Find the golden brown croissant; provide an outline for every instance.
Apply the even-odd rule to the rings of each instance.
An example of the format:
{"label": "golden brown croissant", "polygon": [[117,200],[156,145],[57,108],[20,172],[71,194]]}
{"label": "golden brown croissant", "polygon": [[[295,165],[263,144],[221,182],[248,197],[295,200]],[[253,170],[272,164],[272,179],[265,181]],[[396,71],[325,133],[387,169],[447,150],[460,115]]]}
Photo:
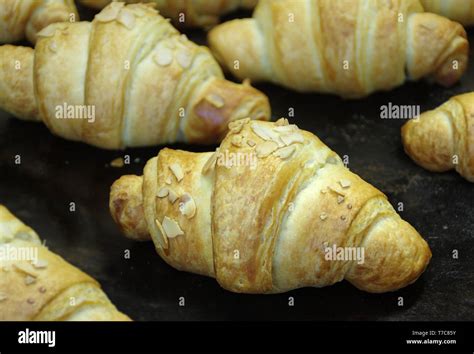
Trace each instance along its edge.
{"label": "golden brown croissant", "polygon": [[[219,17],[235,10],[240,7],[248,9],[254,8],[258,0],[150,0],[145,2],[154,4],[159,11],[164,17],[171,18],[174,24],[181,26],[192,27],[207,27],[215,25],[219,22]],[[92,8],[101,9],[112,1],[110,0],[80,0],[81,3]],[[138,0],[124,0],[128,3],[138,3],[144,1]]]}
{"label": "golden brown croissant", "polygon": [[[231,291],[249,293],[279,293],[306,286],[323,287],[345,279],[360,289],[371,292],[383,292],[395,290],[414,282],[426,268],[431,256],[429,246],[412,226],[400,218],[382,193],[345,168],[340,158],[315,136],[282,119],[274,123],[245,119],[231,123],[229,133],[215,153],[196,153],[165,149],[147,163],[142,176],[123,176],[112,185],[110,199],[110,208],[113,218],[129,238],[141,240],[152,239],[160,256],[170,265],[177,269],[215,277],[221,286]],[[363,254],[356,261],[355,251]]]}
{"label": "golden brown croissant", "polygon": [[17,321],[28,321],[32,320],[43,321],[126,321],[130,320],[127,316],[118,311],[101,289],[98,282],[43,246],[37,234],[8,211],[4,206],[0,205],[0,320]]}
{"label": "golden brown croissant", "polygon": [[37,37],[37,33],[50,24],[58,22],[74,22],[79,20],[77,11],[73,0],[0,0],[0,43],[8,43],[21,40],[26,37],[31,43],[36,43]]}
{"label": "golden brown croissant", "polygon": [[21,118],[43,121],[53,133],[67,139],[85,142],[99,147],[112,149],[163,144],[178,141],[194,143],[214,143],[223,137],[230,121],[248,116],[257,119],[267,119],[271,116],[268,98],[248,84],[236,84],[224,79],[221,69],[206,47],[196,45],[183,36],[152,8],[141,4],[127,5],[114,2],[97,15],[93,22],[61,23],[51,25],[39,33],[40,38],[35,49],[7,45],[0,47],[0,107]]}
{"label": "golden brown croissant", "polygon": [[270,81],[300,91],[331,93],[350,98],[362,97],[379,90],[388,90],[403,84],[406,79],[416,80],[426,76],[432,77],[440,84],[451,85],[459,79],[466,69],[468,58],[468,44],[463,26],[440,16],[423,12],[422,7],[418,0],[275,0],[261,0],[257,6],[253,18],[230,21],[216,27],[208,34],[211,49],[222,65],[239,78],[249,78],[255,81]]}
{"label": "golden brown croissant", "polygon": [[426,11],[436,13],[451,19],[464,25],[474,25],[474,0],[421,0],[423,6]]}
{"label": "golden brown croissant", "polygon": [[441,172],[454,169],[469,181],[474,183],[474,92],[456,96],[437,108],[421,114],[419,118],[411,120],[402,127],[402,139],[406,153],[418,164],[431,171]]}

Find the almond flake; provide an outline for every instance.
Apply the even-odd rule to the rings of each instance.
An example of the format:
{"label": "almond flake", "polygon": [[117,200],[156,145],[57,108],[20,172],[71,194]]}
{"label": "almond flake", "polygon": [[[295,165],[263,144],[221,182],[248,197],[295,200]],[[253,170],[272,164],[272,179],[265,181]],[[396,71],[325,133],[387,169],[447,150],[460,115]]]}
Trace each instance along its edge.
{"label": "almond flake", "polygon": [[328,215],[324,212],[320,214],[320,219],[323,221],[327,219]]}
{"label": "almond flake", "polygon": [[221,108],[224,107],[225,103],[224,99],[220,96],[216,94],[210,94],[206,96],[206,100],[210,103],[215,107],[217,108]]}
{"label": "almond flake", "polygon": [[136,23],[134,14],[130,11],[125,8],[118,14],[117,21],[123,25],[128,29],[133,29]]}
{"label": "almond flake", "polygon": [[341,179],[339,182],[340,186],[345,189],[350,187],[351,185],[351,181],[350,181],[346,179]]}
{"label": "almond flake", "polygon": [[173,204],[175,203],[178,198],[178,196],[172,189],[168,189],[168,200]]}
{"label": "almond flake", "polygon": [[36,282],[36,278],[29,275],[28,274],[25,278],[25,284],[28,285],[34,284]]}
{"label": "almond flake", "polygon": [[49,49],[54,53],[57,53],[58,47],[57,48],[57,44],[54,40],[52,41],[51,41],[49,45]]}
{"label": "almond flake", "polygon": [[254,141],[249,139],[248,141],[247,139],[247,143],[250,147],[254,147],[256,144]]}
{"label": "almond flake", "polygon": [[331,156],[326,159],[326,163],[336,165],[340,162],[338,160],[335,156]]}
{"label": "almond flake", "polygon": [[160,223],[158,219],[155,219],[155,223],[158,229],[161,236],[160,239],[160,245],[165,249],[169,248],[168,247],[168,242],[165,231],[164,230],[161,223]]}
{"label": "almond flake", "polygon": [[273,130],[279,133],[290,133],[297,132],[298,129],[296,125],[284,125],[282,126],[277,126],[273,128]]}
{"label": "almond flake", "polygon": [[294,146],[288,146],[283,148],[282,148],[275,151],[273,154],[284,160],[292,156],[296,150],[296,147]]}
{"label": "almond flake", "polygon": [[275,123],[275,126],[285,126],[289,125],[288,119],[284,118],[282,118],[278,119]]}
{"label": "almond flake", "polygon": [[196,206],[194,200],[190,194],[186,193],[180,198],[180,202],[179,209],[182,215],[186,216],[189,220],[190,219],[195,216],[196,210]]}
{"label": "almond flake", "polygon": [[163,229],[165,233],[168,238],[174,238],[181,235],[184,235],[184,233],[177,222],[174,220],[165,216],[162,223]]}
{"label": "almond flake", "polygon": [[240,133],[243,128],[243,126],[249,122],[250,120],[250,118],[244,118],[246,119],[242,119],[230,122],[228,125],[229,131],[235,134],[236,134]]}
{"label": "almond flake", "polygon": [[280,136],[282,140],[287,146],[292,144],[295,143],[302,143],[304,142],[304,138],[300,133],[292,132],[294,133],[283,134]]}
{"label": "almond flake", "polygon": [[157,197],[162,198],[167,197],[169,193],[169,189],[165,187],[164,187],[160,189],[157,194]]}
{"label": "almond flake", "polygon": [[171,177],[169,176],[167,176],[165,180],[165,183],[169,185],[171,185],[172,181],[171,182]]}
{"label": "almond flake", "polygon": [[174,163],[169,166],[169,167],[172,172],[176,178],[179,183],[184,177],[184,174],[182,169],[180,165],[176,163]]}
{"label": "almond flake", "polygon": [[231,144],[237,147],[241,147],[243,142],[243,137],[240,135],[236,135],[232,136]]}
{"label": "almond flake", "polygon": [[116,19],[119,14],[119,13],[124,6],[126,4],[117,2],[112,2],[110,5],[103,9],[100,13],[95,16],[95,19],[100,22],[110,22]]}
{"label": "almond flake", "polygon": [[271,140],[277,140],[278,138],[278,134],[273,131],[269,128],[261,124],[255,123],[251,125],[251,127],[254,133],[262,139],[266,141]]}
{"label": "almond flake", "polygon": [[44,260],[38,260],[35,262],[31,264],[37,269],[43,269],[47,267],[48,265],[48,261]]}
{"label": "almond flake", "polygon": [[13,265],[16,270],[17,270],[25,274],[25,275],[29,275],[35,277],[39,276],[38,275],[32,266],[28,263],[17,263]]}
{"label": "almond flake", "polygon": [[216,152],[213,153],[204,165],[202,171],[203,174],[207,174],[210,170],[214,168],[217,161],[217,149]]}
{"label": "almond flake", "polygon": [[345,198],[343,196],[339,195],[337,197],[337,203],[339,204],[343,203]]}
{"label": "almond flake", "polygon": [[54,36],[56,31],[57,31],[57,27],[53,24],[43,28],[39,33],[38,31],[37,36],[42,37],[52,37]]}
{"label": "almond flake", "polygon": [[154,57],[153,57],[155,62],[159,65],[162,66],[167,66],[171,64],[173,60],[173,52],[169,49],[163,46],[161,46],[155,53]]}
{"label": "almond flake", "polygon": [[187,69],[191,64],[193,59],[193,55],[192,54],[189,50],[185,49],[178,51],[176,58],[178,63],[183,69]]}
{"label": "almond flake", "polygon": [[256,149],[257,157],[262,158],[269,156],[272,153],[278,148],[278,144],[273,141],[266,141],[258,145]]}

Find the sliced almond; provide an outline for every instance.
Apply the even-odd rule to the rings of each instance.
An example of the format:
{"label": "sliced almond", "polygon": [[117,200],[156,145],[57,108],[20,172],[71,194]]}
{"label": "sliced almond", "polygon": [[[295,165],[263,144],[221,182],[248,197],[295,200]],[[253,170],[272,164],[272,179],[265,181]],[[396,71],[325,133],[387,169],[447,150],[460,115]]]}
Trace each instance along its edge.
{"label": "sliced almond", "polygon": [[215,167],[217,161],[217,157],[218,151],[216,150],[217,151],[213,153],[204,165],[202,171],[203,174],[205,174]]}
{"label": "sliced almond", "polygon": [[95,19],[100,22],[110,22],[116,19],[125,4],[121,2],[112,2],[109,6],[105,7],[100,13],[95,16]]}
{"label": "sliced almond", "polygon": [[298,128],[296,125],[283,125],[281,126],[277,126],[273,128],[274,131],[280,133],[290,133],[297,132]]}
{"label": "sliced almond", "polygon": [[253,140],[249,139],[248,141],[247,139],[247,143],[250,147],[254,147],[256,144]]}
{"label": "sliced almond", "polygon": [[282,140],[287,146],[290,145],[294,143],[302,143],[304,142],[304,138],[300,133],[294,132],[292,133],[284,134],[280,135],[280,136]]}
{"label": "sliced almond", "polygon": [[136,22],[134,14],[126,8],[125,8],[120,11],[120,12],[117,17],[117,21],[129,29],[133,29],[133,26],[134,28]]}
{"label": "sliced almond", "polygon": [[328,215],[324,212],[320,214],[320,219],[323,221],[327,219]]}
{"label": "sliced almond", "polygon": [[41,37],[45,37],[45,38],[54,36],[58,28],[53,24],[43,28],[39,33],[38,31],[37,36]]}
{"label": "sliced almond", "polygon": [[25,278],[25,284],[28,285],[34,284],[36,282],[36,278],[29,275],[28,274]]}
{"label": "sliced almond", "polygon": [[47,268],[48,264],[49,264],[48,261],[39,259],[31,264],[37,269],[42,269]]}
{"label": "sliced almond", "polygon": [[163,46],[161,46],[155,53],[154,57],[153,57],[155,62],[160,66],[167,66],[171,64],[173,60],[173,53],[170,49]]}
{"label": "sliced almond", "polygon": [[262,158],[266,157],[273,153],[274,151],[278,149],[278,144],[273,141],[266,141],[258,145],[256,149],[257,157]]}
{"label": "sliced almond", "polygon": [[170,176],[167,176],[165,180],[165,183],[169,185],[171,185],[172,181]]}
{"label": "sliced almond", "polygon": [[168,189],[168,200],[173,204],[175,203],[178,198],[178,197],[177,193],[173,192],[175,191],[171,189]]}
{"label": "sliced almond", "polygon": [[351,181],[346,179],[341,179],[339,182],[340,186],[345,189],[350,187],[351,185]]}
{"label": "sliced almond", "polygon": [[184,235],[184,233],[177,222],[174,220],[165,216],[163,220],[163,221],[162,225],[166,235],[169,238],[174,238],[181,235]]}
{"label": "sliced almond", "polygon": [[284,160],[285,159],[289,158],[293,155],[296,150],[296,148],[293,144],[292,146],[289,146],[276,150],[273,154]]}
{"label": "sliced almond", "polygon": [[254,133],[262,139],[266,141],[270,140],[274,141],[278,139],[278,134],[276,133],[271,129],[262,124],[254,123],[251,127]]}
{"label": "sliced almond", "polygon": [[191,64],[193,59],[193,56],[190,50],[186,49],[183,49],[177,52],[176,58],[178,63],[183,69],[187,69]]}
{"label": "sliced almond", "polygon": [[289,125],[288,119],[281,117],[283,118],[278,119],[275,123],[275,126],[285,126]]}
{"label": "sliced almond", "polygon": [[228,125],[229,131],[235,134],[236,134],[240,133],[243,128],[243,126],[249,122],[250,120],[250,118],[244,118],[246,119],[242,119],[230,122]]}
{"label": "sliced almond", "polygon": [[213,93],[206,96],[206,100],[210,103],[215,107],[217,108],[221,108],[224,107],[225,103],[224,99],[219,95]]}
{"label": "sliced almond", "polygon": [[52,40],[51,41],[48,47],[49,47],[49,48],[53,53],[57,53],[58,48],[57,45],[56,41]]}
{"label": "sliced almond", "polygon": [[169,189],[165,187],[164,187],[160,188],[160,189],[157,194],[157,197],[162,198],[167,197],[169,193]]}
{"label": "sliced almond", "polygon": [[179,209],[182,215],[186,216],[189,220],[190,219],[195,216],[196,210],[196,205],[192,196],[187,193],[185,193],[182,197],[181,195]]}
{"label": "sliced almond", "polygon": [[157,227],[161,237],[159,242],[161,246],[165,249],[169,248],[168,247],[168,242],[165,231],[164,230],[161,223],[160,223],[158,219],[155,219],[155,223]]}
{"label": "sliced almond", "polygon": [[243,137],[240,135],[233,135],[232,137],[231,144],[237,147],[241,147],[243,143]]}
{"label": "sliced almond", "polygon": [[176,163],[174,163],[169,166],[169,167],[172,172],[179,183],[184,177],[184,173],[180,165]]}
{"label": "sliced almond", "polygon": [[344,202],[345,198],[343,196],[339,195],[337,197],[337,203],[340,204]]}
{"label": "sliced almond", "polygon": [[339,161],[335,156],[330,156],[326,159],[326,163],[336,165],[340,162]]}
{"label": "sliced almond", "polygon": [[38,274],[35,270],[31,264],[22,262],[23,263],[17,263],[13,265],[16,270],[21,272],[26,275],[29,275],[37,278]]}

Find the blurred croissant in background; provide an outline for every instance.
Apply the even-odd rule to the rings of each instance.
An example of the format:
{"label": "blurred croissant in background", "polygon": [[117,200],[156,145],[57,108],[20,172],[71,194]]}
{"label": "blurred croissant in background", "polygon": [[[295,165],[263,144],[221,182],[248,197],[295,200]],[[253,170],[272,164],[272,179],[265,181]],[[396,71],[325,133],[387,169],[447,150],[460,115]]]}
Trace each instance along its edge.
{"label": "blurred croissant in background", "polygon": [[[207,27],[215,25],[219,22],[219,17],[236,10],[239,8],[252,9],[256,6],[258,0],[172,0],[150,0],[146,1],[136,0],[124,0],[128,3],[138,3],[142,2],[155,4],[156,8],[164,17],[171,18],[175,25],[187,27]],[[92,8],[101,9],[111,2],[111,0],[79,0],[82,4]]]}
{"label": "blurred croissant in background", "polygon": [[0,43],[10,43],[24,39],[26,37],[32,44],[36,43],[37,37],[37,33],[50,24],[58,22],[74,22],[80,20],[73,0],[0,0]]}

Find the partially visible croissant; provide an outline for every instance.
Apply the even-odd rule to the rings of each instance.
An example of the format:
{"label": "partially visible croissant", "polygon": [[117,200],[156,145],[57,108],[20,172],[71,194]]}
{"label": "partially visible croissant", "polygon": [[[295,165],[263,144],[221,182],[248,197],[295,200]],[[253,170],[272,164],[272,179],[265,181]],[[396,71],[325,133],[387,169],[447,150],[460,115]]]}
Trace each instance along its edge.
{"label": "partially visible croissant", "polygon": [[128,317],[117,310],[95,280],[70,264],[43,246],[37,234],[8,211],[4,206],[0,204],[0,320],[17,321],[130,321]]}
{"label": "partially visible croissant", "polygon": [[249,78],[253,81],[270,81],[299,91],[331,93],[350,98],[362,97],[379,90],[389,90],[402,84],[407,80],[417,80],[423,77],[431,77],[440,84],[448,86],[458,81],[466,69],[468,58],[468,44],[465,31],[461,25],[438,15],[423,13],[423,9],[418,0],[260,0],[252,18],[229,21],[214,28],[209,34],[210,48],[221,64],[239,78]]}
{"label": "partially visible croissant", "polygon": [[7,45],[0,47],[0,107],[18,117],[43,121],[53,133],[67,139],[85,142],[95,146],[111,149],[155,145],[179,141],[194,143],[214,143],[223,137],[230,121],[248,116],[257,119],[269,119],[270,113],[268,98],[248,84],[236,84],[224,79],[221,69],[206,47],[196,45],[183,36],[152,8],[141,4],[127,5],[114,2],[97,15],[93,22],[61,23],[50,25],[39,34],[40,38],[35,49]]}
{"label": "partially visible croissant", "polygon": [[[282,119],[275,123],[246,120],[231,122],[229,133],[215,153],[195,153],[166,149],[147,162],[143,176],[123,176],[112,185],[110,199],[110,210],[115,221],[129,238],[141,240],[152,239],[160,256],[169,264],[177,269],[214,277],[227,290],[246,293],[279,293],[306,286],[317,287],[328,286],[345,279],[360,289],[371,292],[383,292],[397,290],[415,281],[425,269],[431,257],[429,246],[412,226],[401,219],[382,193],[345,168],[340,158],[315,136],[302,130]],[[346,255],[342,258],[328,257],[330,249]],[[355,260],[354,251],[366,255]]]}
{"label": "partially visible croissant", "polygon": [[[216,25],[219,21],[219,17],[235,10],[240,7],[248,9],[254,8],[258,0],[149,0],[148,3],[154,3],[162,15],[173,20],[174,24],[179,26],[194,27],[206,27]],[[110,0],[80,0],[81,3],[92,8],[101,9],[112,1]],[[142,2],[141,0],[124,0],[128,3],[137,3]]]}
{"label": "partially visible croissant", "polygon": [[474,25],[474,0],[421,0],[422,3],[426,11],[436,13],[444,16],[451,19],[464,25]]}
{"label": "partially visible croissant", "polygon": [[37,33],[50,24],[58,22],[73,22],[79,20],[77,11],[73,0],[0,0],[0,43],[9,43],[21,40],[26,37],[31,43],[36,43],[37,37]]}
{"label": "partially visible croissant", "polygon": [[402,138],[405,150],[414,161],[423,167],[431,171],[441,172],[454,169],[470,182],[474,182],[474,92],[456,96],[437,108],[421,114],[419,118],[410,120],[402,128]]}

